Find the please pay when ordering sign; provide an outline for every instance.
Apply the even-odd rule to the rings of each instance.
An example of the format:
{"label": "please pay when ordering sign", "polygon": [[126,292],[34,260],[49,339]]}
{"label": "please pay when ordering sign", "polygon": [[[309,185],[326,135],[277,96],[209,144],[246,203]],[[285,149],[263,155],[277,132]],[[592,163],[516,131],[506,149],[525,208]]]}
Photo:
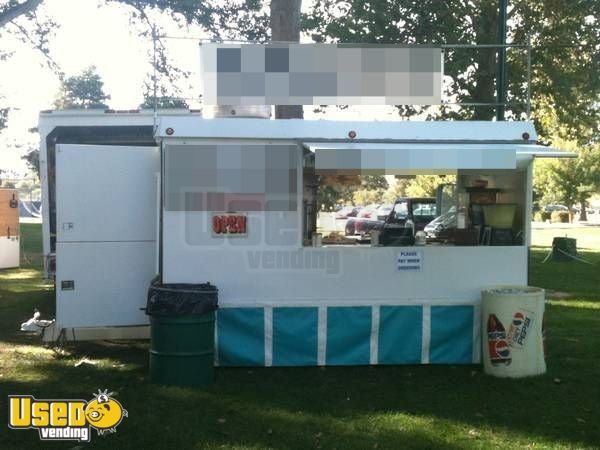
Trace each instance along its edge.
{"label": "please pay when ordering sign", "polygon": [[397,257],[397,267],[399,271],[421,271],[423,262],[423,250],[406,250],[399,253]]}

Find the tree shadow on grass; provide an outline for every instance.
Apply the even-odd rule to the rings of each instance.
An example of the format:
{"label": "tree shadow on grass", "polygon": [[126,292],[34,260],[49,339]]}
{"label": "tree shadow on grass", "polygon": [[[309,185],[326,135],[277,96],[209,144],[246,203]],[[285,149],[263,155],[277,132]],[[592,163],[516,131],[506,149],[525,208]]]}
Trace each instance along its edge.
{"label": "tree shadow on grass", "polygon": [[[218,368],[216,384],[205,390],[168,388],[147,384],[147,342],[97,342],[70,344],[53,358],[22,360],[22,376],[17,372],[7,375],[0,366],[0,399],[9,394],[27,394],[42,398],[89,398],[99,388],[117,391],[118,397],[130,414],[114,436],[92,438],[94,447],[143,448],[207,447],[296,448],[397,448],[463,448],[489,445],[489,440],[480,441],[477,434],[484,430],[484,439],[499,439],[493,444],[517,447],[532,441],[560,442],[568,446],[596,446],[600,439],[598,427],[600,388],[600,342],[596,332],[600,327],[599,310],[582,308],[568,303],[548,305],[548,374],[540,377],[518,380],[497,379],[483,375],[480,366],[398,366],[306,368]],[[5,344],[40,346],[39,338],[25,336],[18,331],[24,312],[41,306],[49,310],[53,303],[53,292],[40,288],[25,289],[0,300],[1,322],[0,341]],[[35,431],[14,431],[6,428],[0,431],[0,448],[48,448],[48,443],[41,444]],[[81,358],[87,358],[99,364],[74,366]],[[0,421],[6,423],[6,408],[0,408]],[[516,440],[502,441],[513,434]]]}
{"label": "tree shadow on grass", "polygon": [[[483,375],[480,366],[399,366],[300,368],[218,368],[216,383],[205,390],[163,387],[147,384],[147,344],[130,345],[107,343],[74,346],[66,360],[40,362],[37,368],[44,376],[36,382],[23,382],[16,378],[0,380],[0,390],[4,393],[27,393],[38,397],[85,398],[100,387],[118,391],[118,397],[130,414],[115,435],[103,439],[94,436],[94,446],[128,448],[224,447],[275,448],[374,448],[464,448],[496,445],[516,448],[532,442],[594,447],[600,440],[600,433],[597,428],[600,368],[596,363],[600,356],[600,344],[590,337],[600,324],[600,313],[592,316],[565,306],[549,306],[548,375],[521,380],[499,379]],[[111,359],[101,365],[75,367],[74,362],[84,355],[93,360]],[[28,433],[10,432],[11,443]],[[27,439],[35,447],[37,434]]]}
{"label": "tree shadow on grass", "polygon": [[[100,387],[118,391],[117,398],[129,412],[129,416],[119,427],[117,434],[104,437],[92,436],[94,447],[102,448],[257,448],[305,449],[310,448],[441,448],[458,449],[466,446],[448,442],[446,438],[420,425],[430,421],[434,425],[435,419],[406,416],[379,422],[375,413],[372,418],[359,409],[341,414],[327,404],[317,410],[300,405],[294,401],[300,393],[292,387],[285,395],[274,403],[253,394],[253,387],[261,386],[260,392],[265,392],[265,387],[255,376],[252,383],[234,383],[238,392],[233,394],[219,387],[228,381],[223,380],[206,390],[170,388],[147,384],[137,369],[118,377],[107,368],[88,367],[81,371],[74,368],[58,368],[54,365],[48,365],[42,369],[48,377],[36,383],[23,383],[16,380],[0,382],[1,390],[11,393],[25,393],[41,398],[87,398]],[[8,430],[5,441],[6,448],[46,448],[48,443],[39,443],[37,432]],[[248,373],[246,369],[231,369],[229,373],[241,372]],[[319,369],[299,369],[304,372],[314,372]],[[7,420],[2,410],[0,420]],[[310,390],[301,395],[312,395]]]}

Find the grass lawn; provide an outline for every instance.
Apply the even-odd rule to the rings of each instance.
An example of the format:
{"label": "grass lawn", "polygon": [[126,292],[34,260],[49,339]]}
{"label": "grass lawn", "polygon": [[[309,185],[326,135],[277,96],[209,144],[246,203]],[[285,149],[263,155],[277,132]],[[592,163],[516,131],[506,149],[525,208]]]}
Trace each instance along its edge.
{"label": "grass lawn", "polygon": [[[75,443],[41,444],[34,430],[13,431],[7,428],[6,394],[29,394],[41,398],[89,398],[99,387],[112,389],[129,413],[115,435],[92,436],[91,448],[224,448],[247,449],[272,448],[297,449],[502,448],[600,448],[600,248],[588,249],[582,255],[595,264],[541,262],[549,249],[537,246],[531,254],[531,284],[570,293],[565,299],[547,301],[548,374],[540,377],[520,380],[495,379],[484,375],[480,366],[408,366],[324,368],[217,369],[217,382],[207,391],[153,386],[147,383],[147,342],[104,342],[76,344],[58,352],[40,345],[38,340],[18,333],[18,327],[37,306],[47,317],[53,310],[53,290],[40,279],[40,225],[22,225],[26,254],[30,262],[18,270],[0,271],[0,423],[0,449],[85,448]],[[98,363],[75,367],[76,362],[85,357]]]}
{"label": "grass lawn", "polygon": [[556,228],[544,229],[534,229],[532,236],[532,246],[549,247],[552,245],[552,239],[555,237],[566,237],[575,238],[579,249],[600,251],[600,225],[595,225],[595,226]]}

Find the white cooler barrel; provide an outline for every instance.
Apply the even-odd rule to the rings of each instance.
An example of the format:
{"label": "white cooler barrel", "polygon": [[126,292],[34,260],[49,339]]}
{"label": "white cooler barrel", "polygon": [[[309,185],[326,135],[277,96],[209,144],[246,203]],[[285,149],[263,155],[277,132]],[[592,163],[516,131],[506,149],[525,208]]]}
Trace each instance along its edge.
{"label": "white cooler barrel", "polygon": [[514,378],[538,375],[546,372],[544,353],[543,320],[545,293],[543,289],[531,287],[511,286],[500,286],[482,290],[482,331],[483,361],[485,373],[499,377],[510,377]]}

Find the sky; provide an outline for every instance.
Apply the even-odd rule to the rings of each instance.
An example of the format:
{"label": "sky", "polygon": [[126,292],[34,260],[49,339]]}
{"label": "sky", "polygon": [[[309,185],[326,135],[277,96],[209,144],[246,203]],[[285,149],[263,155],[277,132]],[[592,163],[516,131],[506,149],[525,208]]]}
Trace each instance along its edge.
{"label": "sky", "polygon": [[[138,36],[138,30],[131,26],[127,9],[120,5],[107,5],[97,0],[45,0],[41,12],[53,18],[60,26],[51,38],[50,52],[65,74],[70,75],[79,73],[91,65],[95,65],[104,82],[105,91],[111,95],[110,106],[115,109],[136,107],[142,102],[142,87],[151,66],[148,58],[152,43]],[[5,34],[2,38],[2,48],[14,51],[13,56],[0,64],[0,93],[5,99],[2,103],[12,107],[7,128],[0,135],[0,168],[14,170],[22,174],[27,169],[20,157],[26,145],[35,145],[38,136],[26,130],[37,125],[39,111],[51,108],[60,84],[57,76],[46,66],[43,56],[31,47]]]}
{"label": "sky", "polygon": [[[51,17],[59,25],[50,41],[50,53],[67,76],[78,74],[91,65],[95,65],[104,82],[104,89],[111,97],[107,104],[114,109],[130,109],[139,107],[143,97],[143,85],[151,70],[151,40],[139,36],[139,29],[130,23],[129,9],[119,4],[106,4],[101,0],[45,0],[38,13]],[[39,135],[27,131],[37,125],[40,110],[51,109],[60,85],[58,78],[46,65],[43,56],[35,49],[4,32],[1,43],[2,49],[14,51],[14,55],[5,61],[0,61],[0,96],[5,98],[0,104],[7,104],[11,106],[8,125],[0,134],[0,169],[11,171],[13,177],[27,176],[28,169],[21,156],[27,149],[38,145]],[[197,73],[199,65],[198,39],[166,39],[165,43],[178,67]],[[376,118],[392,120],[399,119],[391,108],[371,107],[364,106],[336,112],[330,118],[365,120]],[[171,36],[197,38],[205,37],[201,29],[195,28],[181,30],[166,17],[157,15],[152,18]],[[191,79],[191,96],[200,92],[200,86],[195,86],[195,73]],[[311,108],[305,108],[305,118],[315,118]],[[303,1],[303,10],[311,5],[309,1]]]}

